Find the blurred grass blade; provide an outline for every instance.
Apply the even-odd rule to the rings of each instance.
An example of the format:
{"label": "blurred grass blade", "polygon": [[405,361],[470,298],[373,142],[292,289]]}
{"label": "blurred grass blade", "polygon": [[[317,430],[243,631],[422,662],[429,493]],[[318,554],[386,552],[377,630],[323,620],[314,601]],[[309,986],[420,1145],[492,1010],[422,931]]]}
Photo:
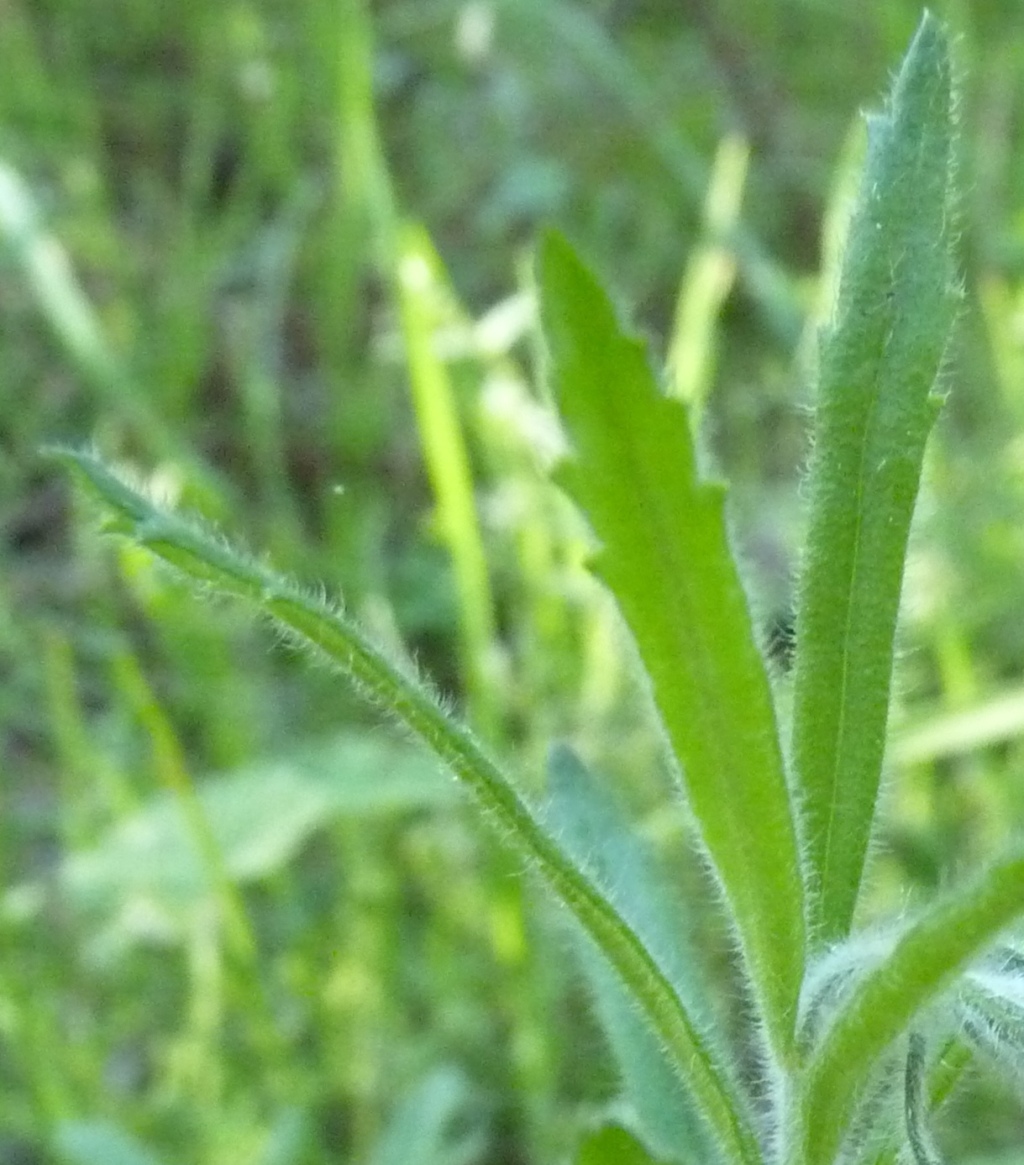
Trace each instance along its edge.
{"label": "blurred grass blade", "polygon": [[106,393],[119,378],[116,362],[107,346],[98,321],[87,298],[74,273],[66,250],[44,227],[31,191],[18,172],[6,163],[0,161],[0,239],[15,259],[48,325],[73,362],[88,381]]}
{"label": "blurred grass blade", "polygon": [[491,588],[476,507],[469,457],[448,367],[438,351],[437,330],[445,323],[446,293],[438,258],[423,228],[409,226],[400,231],[397,282],[404,342],[421,445],[436,504],[439,533],[451,556],[458,595],[461,647],[469,701],[470,719],[486,739],[497,736],[498,718],[492,672],[495,626]]}
{"label": "blurred grass blade", "polygon": [[643,944],[587,874],[574,863],[504,772],[482,749],[468,730],[445,712],[431,690],[403,664],[388,659],[340,610],[174,513],[161,510],[89,453],[52,449],[51,456],[67,465],[108,514],[105,528],[148,549],[206,590],[238,598],[257,614],[267,617],[290,637],[337,667],[365,696],[401,721],[453,771],[471,794],[506,846],[532,866],[546,886],[571,912],[614,967],[639,1004],[682,1075],[686,1076],[727,1154],[749,1165],[759,1161],[757,1146],[733,1106],[727,1088],[700,1053],[692,1022],[672,987]]}
{"label": "blurred grass blade", "polygon": [[442,1068],[433,1072],[398,1103],[367,1165],[408,1165],[411,1161],[421,1165],[465,1165],[478,1158],[481,1147],[476,1136],[456,1135],[451,1126],[467,1105],[472,1095],[467,1081],[454,1069]]}
{"label": "blurred grass blade", "polygon": [[722,237],[738,223],[749,158],[749,145],[743,138],[733,135],[723,139],[718,148],[704,207],[705,238],[694,250],[688,260],[678,296],[667,361],[672,393],[688,406],[692,431],[698,432],[702,413],[714,376],[714,346],[717,318],[735,280],[736,266],[735,255],[722,244]]}
{"label": "blurred grass blade", "polygon": [[934,714],[918,723],[902,726],[892,746],[892,758],[899,765],[929,764],[945,758],[959,756],[1024,736],[1024,689],[1016,689],[994,694],[973,707]]}
{"label": "blurred grass blade", "polygon": [[902,1036],[917,1015],[972,958],[980,954],[1024,909],[1024,856],[1016,855],[997,863],[972,884],[932,905],[898,940],[891,953],[868,972],[839,1008],[808,1066],[802,1105],[803,1165],[832,1165],[855,1111],[857,1102],[878,1059]]}
{"label": "blurred grass blade", "polygon": [[127,650],[115,656],[115,675],[118,689],[149,737],[153,756],[153,766],[159,782],[171,795],[180,813],[186,836],[218,901],[230,944],[255,981],[259,975],[257,943],[246,905],[229,873],[223,850],[207,816],[204,805],[188,767],[183,748],[172,723],[156,697],[137,659]]}
{"label": "blurred grass blade", "polygon": [[607,296],[562,238],[549,234],[543,247],[540,269],[543,325],[551,355],[554,389],[575,455],[559,469],[558,479],[585,512],[602,546],[592,567],[613,592],[639,648],[668,737],[684,773],[686,789],[740,939],[754,995],[776,1053],[785,1061],[791,1052],[804,949],[802,884],[795,831],[767,677],[754,640],[744,592],[729,547],[724,518],[724,487],[699,480],[687,416],[681,404],[662,395],[639,342],[622,332]]}
{"label": "blurred grass blade", "polygon": [[809,479],[810,525],[797,614],[793,746],[814,896],[811,915],[815,940],[825,943],[848,933],[865,864],[885,744],[894,638],[909,530],[927,438],[939,406],[932,393],[959,300],[953,260],[951,68],[945,30],[926,14],[905,59],[885,114],[870,121],[867,161],[848,241],[833,322],[822,341],[815,441]]}
{"label": "blurred grass blade", "polygon": [[[564,45],[566,58],[578,62],[582,73],[615,99],[633,124],[636,139],[676,182],[694,208],[698,207],[708,187],[708,166],[702,154],[681,131],[676,119],[666,116],[662,101],[601,21],[583,5],[545,0],[501,0],[502,17],[509,22],[518,21],[534,36],[539,31]],[[724,231],[719,241],[731,250],[751,295],[781,342],[788,347],[801,335],[803,314],[790,276],[766,248],[763,242],[739,219]]]}
{"label": "blurred grass blade", "polygon": [[214,476],[184,449],[139,386],[133,383],[127,368],[110,347],[99,319],[74,272],[68,253],[57,238],[47,231],[30,188],[15,169],[0,158],[0,253],[9,252],[17,263],[44,319],[78,373],[112,415],[130,425],[135,438],[156,457],[176,460],[187,466],[193,479],[205,491],[205,502],[220,497]]}
{"label": "blurred grass blade", "polygon": [[[698,957],[685,938],[685,918],[669,897],[650,854],[610,795],[567,746],[555,746],[549,758],[549,820],[571,855],[594,871],[615,905],[645,943],[700,1026],[708,1057],[721,1063],[721,1058],[709,1037],[708,1008],[701,996]],[[624,1097],[636,1115],[640,1132],[648,1146],[666,1159],[709,1159],[709,1149],[701,1136],[698,1112],[666,1056],[614,974],[590,944],[581,944],[582,966],[594,997],[595,1009],[621,1073]]]}

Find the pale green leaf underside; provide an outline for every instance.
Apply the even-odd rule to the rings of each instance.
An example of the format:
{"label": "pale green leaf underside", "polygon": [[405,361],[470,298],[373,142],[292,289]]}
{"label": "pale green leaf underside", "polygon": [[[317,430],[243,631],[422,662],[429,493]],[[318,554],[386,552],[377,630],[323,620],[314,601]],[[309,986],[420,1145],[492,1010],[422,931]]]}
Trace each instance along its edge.
{"label": "pale green leaf underside", "polygon": [[685,409],[662,394],[638,341],[622,332],[607,297],[564,240],[551,234],[543,246],[540,274],[543,325],[551,357],[553,386],[575,456],[560,471],[559,480],[585,512],[602,546],[593,568],[613,593],[639,648],[668,737],[684,772],[686,790],[737,929],[757,1001],[777,1053],[788,1056],[803,965],[803,899],[797,845],[768,684],[725,530],[722,486],[699,481]]}
{"label": "pale green leaf underside", "polygon": [[891,953],[869,972],[845,1001],[808,1065],[803,1101],[803,1165],[832,1165],[870,1073],[884,1052],[906,1031],[916,1016],[972,958],[982,952],[1024,909],[1024,856],[1013,856],[995,865],[974,883],[932,905],[900,938]]}
{"label": "pale green leaf underside", "polygon": [[[720,1076],[726,1077],[720,1051],[708,1037],[710,1009],[703,999],[698,954],[687,938],[687,917],[670,895],[651,854],[609,792],[568,747],[560,745],[552,749],[548,765],[548,817],[552,827],[572,857],[591,869],[610,899],[652,954],[701,1028],[703,1038]],[[661,1156],[670,1161],[713,1160],[712,1152],[702,1136],[692,1100],[658,1043],[615,976],[591,945],[579,942],[583,969],[594,997],[595,1009],[620,1070],[624,1097],[631,1105],[646,1143]]]}
{"label": "pale green leaf underside", "polygon": [[811,916],[815,938],[825,943],[849,931],[865,863],[884,753],[895,631],[909,530],[926,442],[938,408],[933,392],[958,300],[951,249],[953,135],[949,55],[944,32],[936,20],[926,15],[905,59],[884,116],[870,119],[868,155],[842,269],[834,319],[822,341],[815,444],[809,478],[810,524],[797,613],[793,753],[801,794],[806,848],[814,890]]}
{"label": "pale green leaf underside", "polygon": [[668,980],[641,941],[589,877],[569,857],[535,811],[464,726],[444,712],[430,690],[404,667],[386,658],[343,613],[178,515],[160,509],[88,453],[55,449],[52,455],[67,464],[108,513],[107,529],[139,544],[208,590],[240,599],[255,612],[270,618],[295,641],[316,651],[356,684],[365,695],[395,716],[440,758],[472,794],[503,842],[529,863],[556,898],[567,907],[623,980],[695,1097],[712,1133],[728,1158],[752,1165],[760,1160],[752,1132],[737,1113],[725,1082],[716,1074],[690,1018]]}

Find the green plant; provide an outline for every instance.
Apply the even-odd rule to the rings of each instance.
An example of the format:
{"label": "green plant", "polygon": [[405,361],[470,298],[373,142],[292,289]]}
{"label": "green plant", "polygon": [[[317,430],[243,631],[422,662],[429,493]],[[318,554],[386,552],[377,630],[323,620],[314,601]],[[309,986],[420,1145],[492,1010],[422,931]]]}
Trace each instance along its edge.
{"label": "green plant", "polygon": [[203,590],[236,598],[333,665],[429,746],[464,783],[504,842],[568,910],[586,941],[584,962],[623,1072],[634,1128],[608,1126],[581,1145],[578,1162],[715,1159],[740,1165],[829,1165],[838,1160],[890,1162],[901,1148],[919,1165],[937,1161],[929,1120],[976,1049],[1020,1069],[1024,1032],[1023,956],[1008,948],[986,953],[1024,907],[1024,854],[1013,853],[915,916],[867,932],[852,929],[879,795],[898,609],[907,543],[927,437],[939,405],[934,391],[960,295],[953,265],[954,149],[951,68],[944,29],[926,14],[904,62],[885,113],[869,120],[868,152],[831,323],[821,346],[816,438],[808,484],[809,532],[798,606],[791,745],[785,748],[770,678],[753,633],[744,587],[729,546],[722,485],[702,478],[686,407],[662,393],[640,343],[622,332],[609,300],[563,239],[551,234],[542,247],[539,287],[555,397],[574,452],[557,477],[586,515],[600,546],[591,565],[614,596],[635,642],[737,953],[749,1011],[740,1050],[711,1023],[696,959],[682,947],[649,856],[577,757],[562,747],[552,753],[549,802],[536,804],[406,663],[378,649],[345,613],[199,526],[158,506],[88,452],[57,451],[106,510],[106,529],[150,550]]}

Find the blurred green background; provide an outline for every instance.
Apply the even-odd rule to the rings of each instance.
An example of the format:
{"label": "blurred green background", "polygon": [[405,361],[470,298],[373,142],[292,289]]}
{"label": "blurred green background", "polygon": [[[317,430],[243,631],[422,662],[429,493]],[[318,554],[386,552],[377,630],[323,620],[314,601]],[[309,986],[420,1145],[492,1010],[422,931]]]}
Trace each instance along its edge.
{"label": "blurred green background", "polygon": [[[719,978],[726,1018],[735,986],[703,871],[677,830],[660,742],[612,610],[583,569],[587,532],[545,475],[561,446],[547,403],[531,291],[531,243],[544,223],[561,225],[596,265],[700,419],[710,468],[729,474],[736,534],[784,709],[789,590],[800,537],[799,479],[812,386],[815,330],[825,316],[862,141],[858,110],[878,101],[921,13],[909,0],[842,6],[815,0],[224,0],[0,0],[0,1161],[7,1165],[318,1165],[325,1162],[539,1165],[568,1159],[577,1136],[613,1104],[617,1078],[564,934],[427,759],[342,686],[226,606],[198,602],[144,556],[106,544],[38,450],[48,442],[91,443],[170,500],[190,506],[303,579],[338,593],[379,639],[409,653],[539,795],[548,744],[570,739],[613,783],[681,889],[680,919]],[[962,75],[962,251],[967,297],[944,379],[949,401],[932,446],[910,563],[887,803],[869,912],[906,907],[997,847],[1024,822],[1024,9],[1014,0],[939,3],[956,31]],[[1021,1161],[1024,1111],[982,1066],[943,1128],[956,1159]]]}

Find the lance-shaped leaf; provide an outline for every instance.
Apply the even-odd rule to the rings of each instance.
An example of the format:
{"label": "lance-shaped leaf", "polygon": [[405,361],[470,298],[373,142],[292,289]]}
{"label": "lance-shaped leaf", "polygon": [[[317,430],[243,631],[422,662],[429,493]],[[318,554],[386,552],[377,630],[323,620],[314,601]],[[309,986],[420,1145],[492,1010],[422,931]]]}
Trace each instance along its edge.
{"label": "lance-shaped leaf", "polygon": [[[700,960],[686,936],[686,917],[669,895],[648,847],[630,826],[619,805],[570,748],[559,744],[550,753],[548,819],[571,857],[593,872],[611,901],[647,947],[685,1005],[701,1035],[700,1053],[709,1058],[717,1075],[728,1078],[721,1054],[710,1037],[709,1011],[699,987]],[[594,997],[596,1011],[620,1070],[624,1096],[635,1114],[646,1145],[666,1161],[714,1160],[714,1154],[702,1134],[693,1099],[619,981],[592,944],[579,942],[583,969]]]}
{"label": "lance-shaped leaf", "polygon": [[842,269],[834,318],[821,346],[815,442],[809,477],[810,524],[798,606],[794,699],[794,755],[814,897],[811,916],[815,938],[827,942],[848,933],[862,877],[877,796],[885,742],[895,630],[909,530],[927,437],[939,407],[933,393],[959,297],[952,256],[953,142],[950,59],[942,25],[926,14],[896,79],[888,110],[869,121],[868,155]]}
{"label": "lance-shaped leaf", "polygon": [[700,1037],[671,983],[640,939],[585,870],[575,863],[531,804],[522,795],[508,774],[484,751],[467,728],[447,713],[428,686],[403,663],[388,659],[343,612],[182,517],[159,508],[88,453],[54,449],[52,455],[67,464],[108,515],[106,529],[148,549],[202,589],[236,598],[267,618],[296,643],[312,649],[420,739],[449,768],[471,794],[504,843],[536,872],[549,892],[569,910],[620,977],[693,1094],[711,1132],[727,1160],[757,1165],[761,1159],[752,1131],[737,1110],[725,1081],[700,1049]]}
{"label": "lance-shaped leaf", "polygon": [[793,818],[778,742],[768,680],[753,635],[744,592],[729,547],[724,518],[724,487],[700,480],[685,408],[662,394],[638,340],[623,333],[607,296],[563,239],[551,234],[544,244],[540,269],[543,326],[551,356],[553,385],[575,456],[560,468],[559,481],[584,510],[602,546],[592,566],[613,593],[635,639],[673,750],[683,769],[687,793],[741,942],[755,997],[775,1051],[785,1060],[791,1048],[804,951],[802,884]]}
{"label": "lance-shaped leaf", "polygon": [[869,970],[842,1005],[808,1064],[801,1106],[801,1165],[832,1165],[873,1070],[881,1057],[908,1028],[918,1013],[942,990],[968,961],[982,952],[1015,917],[1024,912],[1024,856],[1018,855],[999,861],[974,883],[932,905],[897,941],[891,953]]}

